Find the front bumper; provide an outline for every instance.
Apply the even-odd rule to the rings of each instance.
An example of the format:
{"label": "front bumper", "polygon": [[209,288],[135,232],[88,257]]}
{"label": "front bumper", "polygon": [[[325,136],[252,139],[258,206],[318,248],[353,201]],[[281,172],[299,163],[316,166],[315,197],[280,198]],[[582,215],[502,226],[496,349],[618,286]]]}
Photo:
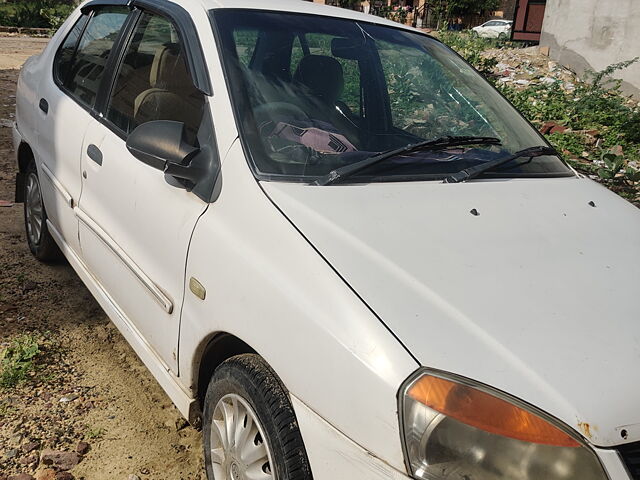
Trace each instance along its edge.
{"label": "front bumper", "polygon": [[[314,480],[334,480],[338,479],[361,480],[411,480],[407,474],[396,469],[352,441],[341,432],[336,429],[297,398],[291,394],[291,399],[302,435],[313,474]],[[613,449],[593,448],[596,454],[600,460],[610,480],[633,480],[629,474],[617,450]],[[395,438],[388,441],[401,441]]]}
{"label": "front bumper", "polygon": [[[314,480],[410,480],[406,473],[399,471],[373,455],[355,443],[327,422],[298,399],[291,394],[292,404],[294,408],[309,460]],[[399,438],[393,438],[388,441],[399,441]]]}

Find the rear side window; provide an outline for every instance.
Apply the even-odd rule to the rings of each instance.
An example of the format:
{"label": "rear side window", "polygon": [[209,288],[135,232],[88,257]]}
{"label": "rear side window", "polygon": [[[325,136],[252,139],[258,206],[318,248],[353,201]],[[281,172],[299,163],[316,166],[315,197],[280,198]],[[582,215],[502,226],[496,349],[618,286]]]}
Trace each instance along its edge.
{"label": "rear side window", "polygon": [[195,86],[188,69],[183,46],[175,26],[166,18],[150,13],[144,13],[137,24],[131,42],[127,48],[111,96],[107,112],[107,119],[126,135],[138,126],[149,121],[162,120],[170,120],[184,123],[189,137],[194,139],[200,126],[203,115],[205,102],[204,96]]}
{"label": "rear side window", "polygon": [[70,59],[63,63],[63,59],[69,56],[73,32],[67,39],[58,53],[60,63],[57,68],[62,76],[58,76],[61,86],[74,98],[83,105],[90,107],[94,105],[112,48],[129,14],[129,10],[125,7],[108,7],[94,11],[87,24],[77,46]]}
{"label": "rear side window", "polygon": [[77,22],[57,52],[54,61],[54,77],[58,84],[64,84],[69,74],[73,58],[75,54],[79,39],[87,23],[89,17],[87,15],[83,15]]}

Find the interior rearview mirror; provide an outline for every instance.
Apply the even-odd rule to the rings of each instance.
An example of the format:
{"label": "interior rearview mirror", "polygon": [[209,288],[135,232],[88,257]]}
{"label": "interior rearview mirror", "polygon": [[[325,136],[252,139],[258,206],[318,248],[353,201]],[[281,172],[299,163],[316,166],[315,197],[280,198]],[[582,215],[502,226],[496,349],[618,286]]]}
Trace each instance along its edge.
{"label": "interior rearview mirror", "polygon": [[194,184],[198,182],[204,172],[200,169],[191,165],[191,160],[200,152],[199,148],[189,144],[186,140],[186,132],[185,125],[180,122],[162,120],[147,122],[137,127],[129,136],[126,143],[127,148],[132,155],[142,162],[167,174],[178,179],[186,180]]}

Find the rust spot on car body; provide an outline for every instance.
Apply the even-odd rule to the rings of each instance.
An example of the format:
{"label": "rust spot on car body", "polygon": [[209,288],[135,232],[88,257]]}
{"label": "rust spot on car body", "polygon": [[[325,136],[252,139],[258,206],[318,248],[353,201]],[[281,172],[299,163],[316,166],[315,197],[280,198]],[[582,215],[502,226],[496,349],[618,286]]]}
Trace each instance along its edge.
{"label": "rust spot on car body", "polygon": [[585,422],[580,422],[579,421],[578,426],[580,430],[584,436],[590,439],[592,438],[592,427],[589,423]]}

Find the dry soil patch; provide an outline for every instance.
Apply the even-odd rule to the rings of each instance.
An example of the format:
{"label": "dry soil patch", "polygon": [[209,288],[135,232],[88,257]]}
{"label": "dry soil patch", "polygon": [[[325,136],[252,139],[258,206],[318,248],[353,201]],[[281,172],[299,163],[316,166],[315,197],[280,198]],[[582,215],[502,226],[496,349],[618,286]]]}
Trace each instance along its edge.
{"label": "dry soil patch", "polygon": [[[0,476],[21,473],[34,474],[45,467],[39,463],[39,455],[44,448],[74,453],[80,441],[87,441],[91,447],[71,473],[78,479],[95,480],[127,480],[131,474],[144,479],[171,480],[194,480],[203,478],[200,434],[184,423],[176,409],[99,307],[68,264],[48,266],[39,263],[30,255],[24,235],[21,205],[5,206],[13,201],[16,168],[9,127],[0,126],[0,347],[5,347],[12,338],[25,333],[37,335],[42,340],[43,352],[34,376],[28,384],[13,390],[0,390]],[[12,123],[15,106],[15,88],[20,66],[30,56],[38,53],[46,46],[46,40],[12,36],[0,36],[0,125]]]}

